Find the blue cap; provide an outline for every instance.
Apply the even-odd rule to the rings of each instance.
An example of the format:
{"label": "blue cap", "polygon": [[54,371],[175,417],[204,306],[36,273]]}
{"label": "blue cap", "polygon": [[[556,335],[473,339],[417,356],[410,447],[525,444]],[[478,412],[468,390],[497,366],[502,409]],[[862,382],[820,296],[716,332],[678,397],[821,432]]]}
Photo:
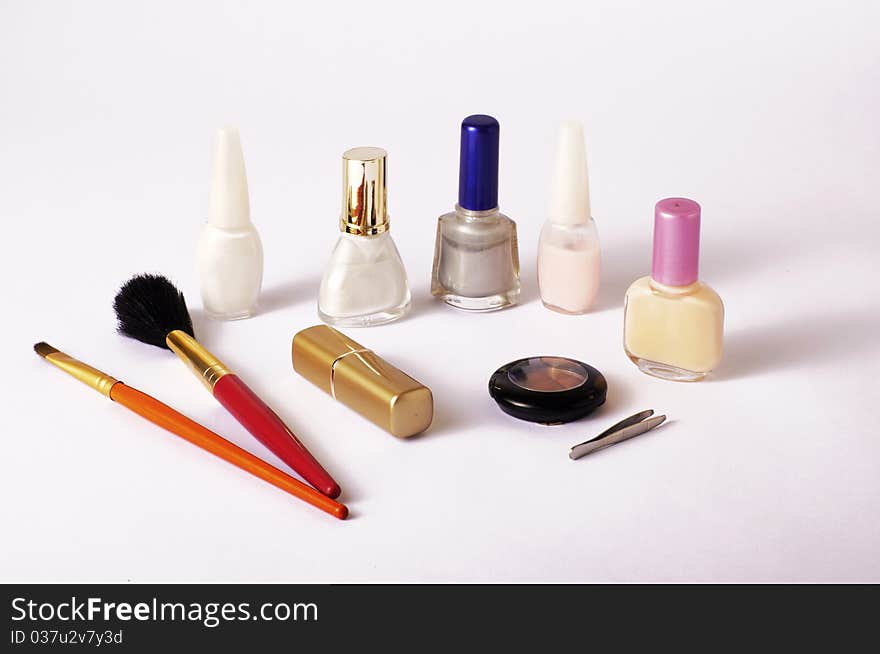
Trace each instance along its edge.
{"label": "blue cap", "polygon": [[467,210],[478,211],[492,209],[498,206],[498,184],[499,140],[500,126],[496,119],[487,115],[470,115],[462,121],[461,130],[459,185],[459,206]]}

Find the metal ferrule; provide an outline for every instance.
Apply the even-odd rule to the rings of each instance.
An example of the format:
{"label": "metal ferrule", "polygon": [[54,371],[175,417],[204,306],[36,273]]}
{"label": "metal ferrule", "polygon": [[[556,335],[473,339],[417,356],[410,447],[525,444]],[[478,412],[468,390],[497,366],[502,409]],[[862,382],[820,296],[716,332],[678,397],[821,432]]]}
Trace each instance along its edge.
{"label": "metal ferrule", "polygon": [[118,380],[46,344],[40,344],[44,348],[37,350],[46,360],[90,387],[109,398],[111,389],[118,381]]}
{"label": "metal ferrule", "polygon": [[384,149],[373,147],[357,147],[343,153],[343,207],[340,222],[340,230],[346,233],[362,236],[377,235],[389,230],[389,219],[387,211],[386,170],[387,153]]}
{"label": "metal ferrule", "polygon": [[224,376],[232,373],[225,365],[191,336],[180,330],[174,330],[167,335],[166,340],[168,346],[203,382],[209,391],[213,392],[214,385]]}

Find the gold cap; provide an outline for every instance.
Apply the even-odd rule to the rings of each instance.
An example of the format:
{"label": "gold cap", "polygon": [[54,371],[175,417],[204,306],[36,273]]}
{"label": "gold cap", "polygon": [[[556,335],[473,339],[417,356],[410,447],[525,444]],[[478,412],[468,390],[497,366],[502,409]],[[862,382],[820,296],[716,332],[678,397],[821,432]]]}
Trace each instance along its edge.
{"label": "gold cap", "polygon": [[343,207],[340,225],[340,229],[344,232],[357,235],[374,235],[383,233],[389,229],[389,220],[386,203],[386,167],[387,151],[376,147],[357,147],[343,153]]}
{"label": "gold cap", "polygon": [[429,389],[382,359],[377,355],[331,327],[319,325],[298,332],[294,337],[292,345],[292,357],[294,370],[335,398],[393,435],[399,437],[409,437],[424,431],[430,426],[433,415],[433,397]]}

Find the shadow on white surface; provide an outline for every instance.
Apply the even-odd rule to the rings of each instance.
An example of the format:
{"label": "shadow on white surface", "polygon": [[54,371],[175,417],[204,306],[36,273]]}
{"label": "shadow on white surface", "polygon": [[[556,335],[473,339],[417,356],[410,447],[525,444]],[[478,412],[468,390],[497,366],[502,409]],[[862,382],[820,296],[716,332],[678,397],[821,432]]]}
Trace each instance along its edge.
{"label": "shadow on white surface", "polygon": [[407,439],[409,441],[417,441],[436,436],[449,435],[455,433],[461,434],[468,428],[472,428],[480,423],[480,403],[459,388],[433,383],[430,386],[434,399],[434,415],[431,425],[428,430],[417,436]]}
{"label": "shadow on white surface", "polygon": [[[417,379],[431,389],[434,403],[434,415],[430,427],[421,434],[405,440],[409,442],[419,441],[436,436],[461,435],[476,427],[483,425],[490,418],[495,407],[486,389],[458,383],[441,374],[432,374],[427,377],[416,375]],[[418,369],[418,362],[399,358],[394,361],[402,370],[409,371]]]}
{"label": "shadow on white surface", "polygon": [[738,379],[750,376],[829,362],[840,363],[847,360],[864,358],[872,352],[877,356],[877,311],[866,307],[849,312],[826,315],[812,315],[792,316],[774,324],[751,327],[726,334],[722,362],[713,378],[718,381]]}
{"label": "shadow on white surface", "polygon": [[597,299],[594,308],[590,311],[597,313],[609,310],[622,309],[626,292],[629,287],[634,281],[650,272],[650,244],[646,241],[639,241],[635,243],[627,243],[623,247],[611,245],[602,250],[601,275],[601,282]]}
{"label": "shadow on white surface", "polygon": [[404,316],[396,322],[401,323],[426,315],[428,315],[440,310],[449,310],[445,307],[443,302],[432,295],[430,291],[430,287],[424,286],[425,287],[413,288],[411,290],[412,298],[410,311]]}
{"label": "shadow on white surface", "polygon": [[[784,234],[777,237],[747,240],[718,237],[714,241],[705,243],[701,251],[700,278],[724,296],[724,286],[740,278],[763,279],[766,269],[792,262],[795,257],[810,257],[809,243],[800,243],[796,249],[779,248],[779,242],[785,239]],[[626,291],[635,280],[651,274],[652,254],[651,231],[635,239],[621,243],[603,244],[602,257],[601,283],[597,300],[592,313],[623,308]],[[736,216],[722,216],[718,219],[733,222]],[[815,243],[816,247],[827,247],[827,240]]]}
{"label": "shadow on white surface", "polygon": [[212,346],[207,344],[216,343],[222,326],[222,321],[209,318],[202,308],[190,308],[189,312],[193,325],[196,340],[205,345],[210,350]]}
{"label": "shadow on white surface", "polygon": [[[617,379],[616,375],[610,375],[606,372],[603,372],[608,388],[606,400],[594,413],[587,417],[587,419],[594,419],[603,420],[607,418],[613,418],[628,407],[631,407],[631,385]],[[653,408],[647,405],[644,409]],[[621,419],[617,418],[614,421]]]}
{"label": "shadow on white surface", "polygon": [[520,304],[525,305],[535,301],[540,302],[540,290],[538,285],[537,270],[537,260],[536,255],[529,254],[525,259],[521,259],[520,282],[521,280]]}
{"label": "shadow on white surface", "polygon": [[287,308],[291,306],[305,302],[316,302],[321,281],[320,276],[312,276],[269,286],[261,291],[257,315],[263,315]]}
{"label": "shadow on white surface", "polygon": [[407,441],[418,441],[435,436],[450,434],[457,431],[460,433],[465,426],[471,426],[449,402],[444,401],[438,404],[435,397],[435,403],[433,420],[428,430],[416,436],[407,439]]}

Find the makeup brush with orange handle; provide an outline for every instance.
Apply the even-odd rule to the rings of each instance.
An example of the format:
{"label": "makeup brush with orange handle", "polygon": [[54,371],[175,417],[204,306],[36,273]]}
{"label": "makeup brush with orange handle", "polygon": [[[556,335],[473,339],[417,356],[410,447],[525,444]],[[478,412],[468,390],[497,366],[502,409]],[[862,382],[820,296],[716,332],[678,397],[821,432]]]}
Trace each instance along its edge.
{"label": "makeup brush with orange handle", "polygon": [[34,350],[43,358],[87,385],[153,423],[300,499],[340,519],[348,517],[348,508],[281,471],[154,398],[60,351],[44,342],[34,345]]}
{"label": "makeup brush with orange handle", "polygon": [[122,334],[148,344],[173,351],[196,375],[214,396],[250,433],[313,486],[330,498],[336,498],[340,493],[340,487],[286,425],[244,382],[195,339],[193,326],[183,294],[166,278],[160,275],[142,274],[132,278],[121,287],[114,300],[114,309],[118,322],[118,331]]}

